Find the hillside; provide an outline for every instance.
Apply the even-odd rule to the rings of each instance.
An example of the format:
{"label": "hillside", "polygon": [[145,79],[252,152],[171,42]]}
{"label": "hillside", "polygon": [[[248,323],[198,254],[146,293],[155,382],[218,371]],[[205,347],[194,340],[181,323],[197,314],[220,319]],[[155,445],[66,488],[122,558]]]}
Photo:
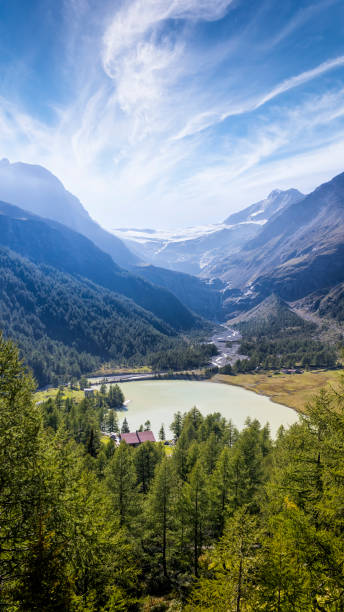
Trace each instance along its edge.
{"label": "hillside", "polygon": [[131,270],[141,277],[157,286],[162,287],[170,291],[184,304],[190,309],[201,316],[211,320],[222,317],[222,293],[210,283],[203,279],[187,274],[150,265],[132,266]]}
{"label": "hillside", "polygon": [[154,265],[208,278],[220,275],[219,270],[223,259],[240,251],[244,244],[255,237],[270,219],[281,210],[304,197],[300,192],[294,189],[290,189],[285,191],[275,190],[265,199],[255,203],[238,212],[231,215],[222,223],[203,227],[195,227],[175,232],[166,232],[148,229],[144,230],[126,229],[115,230],[116,235],[122,239],[136,255]]}
{"label": "hillside", "polygon": [[116,263],[125,267],[129,264],[137,262],[138,258],[114,235],[106,231],[90,217],[88,213],[77,198],[65,189],[61,181],[44,167],[20,162],[10,163],[6,158],[0,161],[0,199],[18,206],[37,215],[54,220],[86,236],[100,248],[111,256]]}
{"label": "hillside", "polygon": [[344,280],[344,172],[318,188],[302,200],[287,207],[269,221],[255,238],[247,243],[243,249],[233,257],[224,259],[218,271],[221,277],[235,287],[242,290],[241,297],[233,299],[230,294],[224,302],[228,313],[235,313],[249,309],[267,296],[274,292],[287,301],[299,300],[312,293],[322,291],[326,293],[333,287]]}
{"label": "hillside", "polygon": [[272,324],[277,321],[281,327],[300,327],[304,322],[297,314],[292,311],[288,304],[277,295],[275,294],[271,294],[256,306],[234,318],[229,321],[230,324],[243,324],[251,322],[252,324],[254,322],[258,324]]}
{"label": "hillside", "polygon": [[320,340],[319,331],[315,323],[305,320],[291,309],[279,296],[272,294],[252,309],[230,320],[230,324],[236,326],[240,331],[242,338],[239,350],[241,354],[249,356],[248,361],[235,362],[235,371],[240,372],[254,371],[258,368],[264,370],[285,368],[314,367],[332,367],[336,364],[337,358],[336,350],[333,344]]}
{"label": "hillside", "polygon": [[39,264],[46,264],[77,277],[83,277],[105,288],[132,299],[138,305],[150,311],[177,330],[188,330],[200,325],[200,321],[173,295],[165,289],[156,287],[150,283],[118,267],[113,261],[110,256],[103,252],[84,236],[58,223],[33,215],[28,212],[4,202],[0,202],[0,245],[7,247]]}
{"label": "hillside", "polygon": [[78,279],[49,266],[35,264],[5,248],[0,248],[0,328],[6,336],[14,339],[18,343],[27,364],[31,366],[40,385],[50,382],[63,382],[73,376],[80,377],[81,373],[92,370],[103,361],[114,359],[118,362],[147,360],[148,353],[169,348],[177,333],[169,326],[132,302],[84,279]]}
{"label": "hillside", "polygon": [[295,307],[304,308],[308,311],[322,317],[326,317],[330,319],[333,319],[340,323],[344,323],[344,282],[336,285],[330,289],[325,289],[309,294],[303,299],[295,302]]}
{"label": "hillside", "polygon": [[301,200],[306,196],[296,189],[289,189],[284,191],[279,189],[275,189],[266,198],[249,206],[238,212],[232,214],[224,220],[224,224],[231,225],[240,223],[259,222],[265,223],[279,212],[291,205]]}

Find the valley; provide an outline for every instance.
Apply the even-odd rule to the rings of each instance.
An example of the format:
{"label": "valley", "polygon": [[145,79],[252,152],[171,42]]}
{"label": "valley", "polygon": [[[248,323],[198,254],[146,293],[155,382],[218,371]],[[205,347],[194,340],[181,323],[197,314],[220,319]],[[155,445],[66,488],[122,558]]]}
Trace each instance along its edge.
{"label": "valley", "polygon": [[0,0],[0,612],[344,612],[344,0]]}
{"label": "valley", "polygon": [[209,341],[217,347],[218,355],[214,356],[211,361],[212,365],[219,368],[223,367],[229,363],[234,363],[235,360],[245,357],[238,353],[241,337],[240,332],[225,325],[219,325],[218,327],[211,337]]}
{"label": "valley", "polygon": [[[25,599],[25,609],[52,609],[89,610],[155,610],[155,601],[161,610],[196,609],[187,602],[200,596],[195,577],[204,575],[203,558],[216,552],[231,528],[226,551],[242,527],[247,538],[249,521],[262,521],[258,532],[254,531],[256,567],[276,568],[272,541],[279,551],[282,543],[276,526],[267,535],[265,523],[276,524],[276,500],[280,499],[279,519],[284,533],[296,533],[302,511],[302,537],[305,521],[311,522],[316,504],[332,507],[338,481],[326,499],[333,472],[333,448],[338,458],[342,454],[343,350],[344,175],[340,175],[305,197],[298,190],[274,191],[265,199],[231,216],[220,224],[163,240],[149,230],[134,246],[97,226],[82,207],[51,174],[25,164],[16,167],[3,163],[0,169],[0,197],[13,197],[13,202],[0,201],[0,355],[2,483],[0,505],[12,508],[6,534],[22,573],[5,588],[5,596],[12,606]],[[37,567],[35,550],[46,527],[38,572],[51,587],[41,606],[33,608],[30,587],[18,596],[17,584],[31,584],[24,565]],[[283,554],[294,571],[295,557],[303,559],[297,575],[306,571],[308,560],[298,536]],[[329,527],[327,510],[326,531],[335,542],[330,562],[341,548],[336,540],[338,518]],[[265,609],[265,573],[254,593]],[[37,200],[28,193],[31,178],[43,188]],[[9,556],[0,554],[0,566],[11,574]],[[332,564],[326,590],[333,592]],[[12,176],[23,183],[17,195]],[[136,444],[138,429],[148,441]],[[326,565],[323,560],[318,573],[323,581]],[[325,463],[319,476],[318,457]],[[310,525],[312,548],[315,527]],[[304,498],[312,500],[301,511]],[[303,578],[305,593],[310,580]]]}
{"label": "valley", "polygon": [[[12,198],[12,202],[0,201],[0,234],[1,274],[0,319],[4,334],[16,339],[27,362],[33,369],[39,385],[66,383],[72,377],[88,374],[106,365],[111,369],[143,367],[163,372],[202,368],[210,365],[215,368],[232,367],[240,374],[261,369],[296,366],[327,367],[335,364],[343,334],[342,310],[344,233],[342,225],[344,205],[344,175],[339,175],[307,196],[295,189],[275,190],[264,199],[228,216],[222,223],[168,233],[155,230],[116,230],[117,237],[100,231],[79,202],[66,190],[57,178],[43,168],[26,164],[11,164],[4,159],[0,167],[0,197]],[[40,190],[39,198],[32,198],[29,186],[34,183]],[[134,255],[126,257],[123,265],[125,249],[133,249]]]}

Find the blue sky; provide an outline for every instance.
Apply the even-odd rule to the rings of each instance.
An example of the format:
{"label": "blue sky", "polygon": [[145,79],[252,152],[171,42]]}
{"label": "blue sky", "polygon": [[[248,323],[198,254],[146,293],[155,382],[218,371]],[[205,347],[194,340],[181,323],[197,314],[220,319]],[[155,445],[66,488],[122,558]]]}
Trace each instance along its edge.
{"label": "blue sky", "polygon": [[307,192],[344,169],[344,0],[101,0],[0,0],[0,157],[41,164],[56,174],[104,227],[176,227],[220,222],[231,212],[266,196],[272,189],[294,187]]}

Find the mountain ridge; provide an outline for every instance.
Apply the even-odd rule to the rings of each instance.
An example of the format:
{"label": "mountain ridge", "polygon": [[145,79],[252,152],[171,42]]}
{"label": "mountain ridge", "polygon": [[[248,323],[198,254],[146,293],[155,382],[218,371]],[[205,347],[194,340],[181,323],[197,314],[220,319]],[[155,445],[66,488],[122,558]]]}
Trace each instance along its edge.
{"label": "mountain ridge", "polygon": [[10,203],[39,216],[59,222],[73,230],[86,236],[102,250],[108,253],[116,263],[125,267],[130,263],[136,263],[140,260],[126,247],[120,239],[105,230],[95,221],[91,217],[76,196],[65,189],[61,181],[51,172],[42,166],[20,162],[10,163],[5,157],[0,163],[0,200]]}
{"label": "mountain ridge", "polygon": [[197,317],[186,308],[174,295],[163,288],[156,287],[151,283],[121,268],[115,264],[110,256],[102,251],[86,237],[70,229],[55,221],[45,219],[7,203],[0,202],[0,244],[39,264],[47,264],[63,272],[88,279],[98,285],[133,300],[137,305],[151,312],[156,316],[178,330],[187,330],[200,325]]}

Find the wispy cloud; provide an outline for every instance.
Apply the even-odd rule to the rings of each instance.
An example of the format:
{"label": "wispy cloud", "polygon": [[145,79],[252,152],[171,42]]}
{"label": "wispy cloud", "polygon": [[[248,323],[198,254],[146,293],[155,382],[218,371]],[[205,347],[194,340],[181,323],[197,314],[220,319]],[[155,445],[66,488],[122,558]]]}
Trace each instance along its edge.
{"label": "wispy cloud", "polygon": [[[24,101],[15,100],[3,90],[0,102],[0,145],[3,156],[46,165],[85,203],[90,213],[105,225],[171,225],[212,222],[223,219],[232,210],[264,195],[267,188],[290,185],[304,189],[319,182],[311,171],[311,162],[319,170],[321,156],[324,156],[324,174],[336,171],[340,161],[326,158],[330,151],[339,151],[344,123],[342,78],[344,65],[341,44],[305,59],[301,65],[293,52],[293,39],[308,21],[340,4],[335,0],[324,0],[303,6],[297,3],[287,24],[282,21],[271,32],[260,29],[274,2],[264,1],[264,15],[259,18],[258,4],[250,13],[246,4],[239,0],[142,0],[104,1],[100,8],[97,0],[67,0],[64,4],[64,26],[60,34],[63,48],[54,56],[57,63],[62,58],[58,72],[64,94],[55,102],[47,95],[51,119],[30,113]],[[268,55],[266,48],[278,49],[282,40],[287,49],[282,55]],[[304,171],[297,163],[304,162]]]}
{"label": "wispy cloud", "polygon": [[225,120],[232,116],[240,115],[258,109],[271,100],[284,93],[310,81],[327,72],[335,69],[344,66],[344,56],[341,56],[324,62],[312,69],[287,79],[283,81],[271,90],[254,100],[246,100],[242,106],[233,106],[226,110],[209,110],[199,114],[192,118],[174,138],[179,139],[187,137],[199,132]]}

